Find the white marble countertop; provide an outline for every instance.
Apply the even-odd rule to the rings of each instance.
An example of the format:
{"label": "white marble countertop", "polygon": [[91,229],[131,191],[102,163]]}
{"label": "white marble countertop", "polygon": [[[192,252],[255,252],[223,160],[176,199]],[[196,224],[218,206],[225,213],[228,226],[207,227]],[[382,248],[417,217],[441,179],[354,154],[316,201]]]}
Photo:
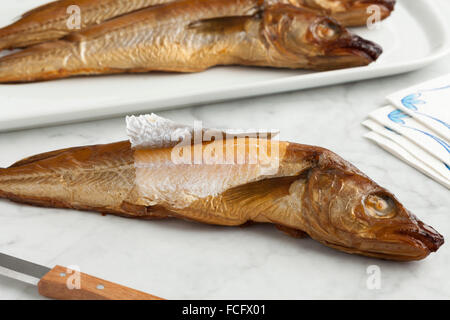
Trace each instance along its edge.
{"label": "white marble countertop", "polygon": [[[447,244],[423,261],[410,263],[397,263],[344,254],[325,247],[310,239],[293,239],[268,225],[256,225],[244,228],[223,228],[175,220],[142,221],[79,211],[36,208],[0,200],[0,251],[46,265],[77,265],[84,272],[170,299],[353,299],[450,298],[450,248]],[[449,56],[427,68],[413,73],[382,79],[197,107],[161,112],[161,116],[186,123],[201,119],[206,126],[228,128],[268,128],[281,129],[281,139],[329,148],[353,163],[381,185],[387,187],[413,212],[448,238],[450,234],[450,199],[448,190],[363,138],[366,131],[360,124],[371,111],[384,105],[384,96],[394,91],[450,72]],[[70,146],[111,142],[126,139],[123,117],[105,120],[0,134],[0,167],[4,167],[25,156]],[[0,299],[40,299],[34,287],[0,276]],[[375,264],[381,269],[381,288],[373,291],[367,288],[367,267]]]}

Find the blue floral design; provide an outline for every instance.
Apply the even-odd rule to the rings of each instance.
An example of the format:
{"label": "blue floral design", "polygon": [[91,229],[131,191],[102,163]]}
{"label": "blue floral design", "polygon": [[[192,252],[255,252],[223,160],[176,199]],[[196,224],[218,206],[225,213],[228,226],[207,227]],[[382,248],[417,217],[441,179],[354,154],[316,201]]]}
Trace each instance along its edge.
{"label": "blue floral design", "polygon": [[450,153],[450,145],[446,142],[440,138],[437,137],[427,132],[413,127],[407,126],[406,127],[406,123],[403,119],[413,118],[411,116],[402,111],[397,109],[388,114],[388,118],[393,122],[401,125],[402,127],[410,129],[421,133],[431,138],[437,142],[443,147],[444,147],[447,152]]}
{"label": "blue floral design", "polygon": [[389,119],[395,123],[403,125],[407,124],[404,122],[403,119],[408,118],[412,118],[411,116],[402,111],[398,109],[389,114],[388,117]]}
{"label": "blue floral design", "polygon": [[449,124],[444,121],[418,111],[418,109],[417,105],[421,105],[426,104],[426,101],[419,99],[422,95],[422,92],[429,92],[442,90],[449,89],[450,85],[442,87],[426,90],[424,90],[420,92],[411,94],[407,96],[402,99],[401,100],[402,105],[409,109],[414,111],[418,114],[425,116],[435,121],[440,123],[449,129],[450,129],[450,124]]}
{"label": "blue floral design", "polygon": [[450,89],[450,85],[445,85],[447,86],[436,88],[434,88],[426,90],[422,90],[422,92],[427,92],[438,91],[448,89]]}
{"label": "blue floral design", "polygon": [[415,94],[411,94],[403,98],[401,101],[403,105],[404,106],[409,109],[415,111],[419,110],[418,109],[416,105],[421,104],[426,104],[426,102],[422,100],[417,99],[419,98],[423,95],[420,93],[413,93]]}

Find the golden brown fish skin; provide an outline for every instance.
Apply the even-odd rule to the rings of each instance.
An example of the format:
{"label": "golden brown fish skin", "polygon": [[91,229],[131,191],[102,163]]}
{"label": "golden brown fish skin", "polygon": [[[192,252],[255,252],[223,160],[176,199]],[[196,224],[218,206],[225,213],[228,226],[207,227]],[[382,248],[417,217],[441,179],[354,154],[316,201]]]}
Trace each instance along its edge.
{"label": "golden brown fish skin", "polygon": [[[21,19],[10,25],[0,29],[0,50],[26,47],[32,45],[48,41],[57,40],[75,31],[66,26],[70,16],[67,12],[68,6],[77,5],[81,11],[81,30],[93,25],[99,24],[110,19],[144,8],[155,5],[171,2],[170,0],[59,0],[42,6],[25,13]],[[298,7],[302,6],[317,10],[322,13],[329,15],[336,19],[344,26],[360,26],[365,25],[370,15],[367,11],[368,7],[374,4],[379,6],[381,19],[388,17],[394,8],[395,0],[274,0],[247,0],[246,2],[256,7],[279,3],[291,4]]]}
{"label": "golden brown fish skin", "polygon": [[[375,183],[353,166],[332,152],[322,148],[285,142],[279,142],[279,167],[276,172],[255,175],[255,166],[250,164],[239,167],[209,164],[196,165],[172,164],[172,148],[132,150],[128,141],[111,144],[81,147],[51,152],[25,159],[6,169],[0,169],[0,197],[36,205],[90,210],[140,218],[155,218],[174,217],[206,223],[227,226],[243,225],[249,222],[272,223],[287,233],[297,236],[306,233],[314,239],[328,246],[345,252],[398,261],[420,260],[437,250],[444,242],[443,237],[432,228],[424,224],[413,215],[388,191]],[[248,147],[261,141],[240,138],[233,141],[234,145],[243,143]],[[213,187],[223,180],[224,175],[227,181],[220,193],[215,194]],[[220,148],[223,142],[203,143],[203,151],[215,143]],[[199,191],[211,194],[198,196]]]}
{"label": "golden brown fish skin", "polygon": [[153,7],[115,19],[74,34],[63,40],[38,45],[0,59],[0,83],[48,80],[81,75],[89,75],[134,72],[167,71],[172,72],[195,72],[202,71],[217,65],[242,65],[298,69],[327,70],[367,65],[377,59],[383,50],[377,45],[352,34],[334,21],[308,9],[301,9],[288,5],[273,5],[260,12],[255,12],[255,8],[250,4],[246,10],[248,16],[236,16],[236,13],[242,13],[247,0],[236,0],[228,2],[221,0],[192,0],[172,3],[157,7]]}
{"label": "golden brown fish skin", "polygon": [[0,29],[0,50],[7,49],[21,48],[40,43],[59,39],[77,30],[73,30],[68,27],[67,23],[71,15],[66,11],[70,6],[75,5],[80,8],[81,17],[81,21],[80,29],[84,29],[89,26],[98,24],[109,19],[140,9],[150,6],[168,2],[168,0],[72,0],[61,0],[49,3],[25,13],[20,20],[10,25]]}
{"label": "golden brown fish skin", "polygon": [[129,142],[121,142],[105,146],[96,146],[65,149],[38,155],[24,159],[14,164],[9,169],[0,169],[0,196],[16,201],[37,205],[66,208],[91,210],[108,213],[127,214],[119,207],[132,188],[134,179],[133,155]]}

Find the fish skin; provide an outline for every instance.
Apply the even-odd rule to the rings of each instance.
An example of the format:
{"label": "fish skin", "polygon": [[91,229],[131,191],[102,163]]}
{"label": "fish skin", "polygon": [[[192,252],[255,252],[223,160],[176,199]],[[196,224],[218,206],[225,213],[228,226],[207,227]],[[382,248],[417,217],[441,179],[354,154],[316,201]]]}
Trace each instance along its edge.
{"label": "fish skin", "polygon": [[[135,179],[133,165],[133,155],[128,142],[111,144],[106,148],[102,146],[71,148],[42,154],[22,160],[14,164],[7,169],[0,169],[0,185],[5,186],[0,192],[0,197],[6,197],[14,200],[23,201],[35,205],[62,207],[68,207],[76,209],[87,209],[107,213],[121,214],[120,204],[124,201],[124,195],[128,194],[134,185],[129,185]],[[114,177],[109,184],[107,183],[109,175]]]}
{"label": "fish skin", "polygon": [[[273,5],[259,12],[245,0],[192,0],[172,3],[156,7],[152,7],[120,17],[71,35],[62,40],[41,44],[4,57],[0,59],[0,83],[28,82],[55,79],[83,75],[148,72],[153,71],[186,72],[199,72],[217,65],[241,65],[297,69],[328,70],[367,65],[376,60],[382,51],[378,45],[354,35],[334,21],[311,10],[287,5]],[[245,11],[245,16],[238,16]]]}
{"label": "fish skin", "polygon": [[167,0],[83,0],[61,0],[52,2],[36,8],[24,14],[21,19],[10,25],[0,29],[0,50],[26,47],[32,45],[48,41],[59,39],[75,31],[70,29],[67,25],[70,14],[66,12],[69,6],[76,5],[80,8],[81,14],[81,23],[80,28],[84,29],[89,26],[98,24],[109,19],[140,9],[150,6],[167,2]]}
{"label": "fish skin", "polygon": [[244,156],[245,161],[237,162],[239,154],[249,154],[250,147],[263,146],[261,140],[252,138],[239,138],[232,140],[205,142],[201,145],[188,146],[193,154],[199,146],[205,161],[208,152],[231,146],[238,150],[233,163],[223,164],[216,158],[208,163],[196,164],[174,162],[174,148],[144,149],[134,150],[128,141],[111,144],[71,148],[35,156],[23,160],[6,169],[0,169],[0,198],[36,205],[96,211],[143,219],[179,218],[203,223],[226,226],[237,226],[252,223],[271,223],[290,235],[300,237],[306,234],[325,245],[348,253],[399,261],[421,260],[436,250],[445,242],[442,235],[416,218],[388,191],[375,183],[355,167],[332,152],[322,148],[286,142],[271,141],[270,150],[278,150],[277,154],[265,162]]}
{"label": "fish skin", "polygon": [[[36,8],[24,14],[21,19],[10,25],[0,29],[0,50],[20,48],[52,40],[57,40],[75,31],[66,26],[70,16],[67,12],[67,8],[72,5],[77,5],[81,11],[81,22],[80,29],[84,29],[90,26],[95,25],[116,17],[151,6],[172,2],[170,0],[59,0]],[[358,26],[365,25],[369,15],[366,9],[374,3],[380,7],[380,18],[384,19],[389,16],[394,8],[395,0],[336,0],[247,0],[256,7],[265,4],[285,3],[297,6],[302,6],[317,10],[336,19],[344,26]]]}

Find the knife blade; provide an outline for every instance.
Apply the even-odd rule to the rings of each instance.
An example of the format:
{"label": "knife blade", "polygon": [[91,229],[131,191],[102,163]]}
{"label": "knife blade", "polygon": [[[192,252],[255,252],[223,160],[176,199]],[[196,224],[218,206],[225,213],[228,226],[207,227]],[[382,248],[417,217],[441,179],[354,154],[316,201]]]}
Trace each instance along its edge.
{"label": "knife blade", "polygon": [[57,266],[50,268],[9,255],[0,252],[0,274],[10,278],[16,279],[30,284],[37,285],[39,294],[49,298],[67,300],[164,300],[162,298],[140,291],[82,273],[76,270],[72,270],[61,266]]}
{"label": "knife blade", "polygon": [[43,266],[2,253],[0,253],[0,274],[17,280],[31,284],[36,285],[42,277],[52,269]]}

